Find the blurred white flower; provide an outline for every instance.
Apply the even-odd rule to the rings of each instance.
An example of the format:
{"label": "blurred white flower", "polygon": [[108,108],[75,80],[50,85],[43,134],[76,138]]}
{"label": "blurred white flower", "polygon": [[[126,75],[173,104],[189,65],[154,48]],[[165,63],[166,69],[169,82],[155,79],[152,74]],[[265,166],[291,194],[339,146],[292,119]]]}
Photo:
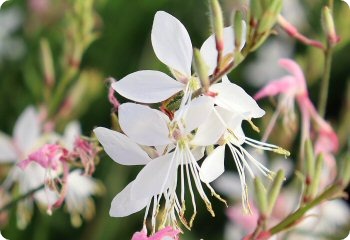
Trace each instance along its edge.
{"label": "blurred white flower", "polygon": [[89,176],[83,175],[83,172],[79,169],[70,172],[67,179],[68,190],[65,198],[65,202],[67,209],[71,216],[71,222],[73,226],[78,227],[82,224],[81,217],[88,220],[94,216],[95,212],[95,207],[94,202],[92,198],[93,195],[101,194],[103,190],[102,184],[95,179]]}
{"label": "blurred white flower", "polygon": [[25,51],[25,45],[23,39],[14,35],[16,31],[18,31],[23,21],[23,17],[21,11],[17,8],[10,8],[8,9],[2,9],[0,12],[0,64],[7,60],[12,60],[12,61],[20,59],[24,55]]}

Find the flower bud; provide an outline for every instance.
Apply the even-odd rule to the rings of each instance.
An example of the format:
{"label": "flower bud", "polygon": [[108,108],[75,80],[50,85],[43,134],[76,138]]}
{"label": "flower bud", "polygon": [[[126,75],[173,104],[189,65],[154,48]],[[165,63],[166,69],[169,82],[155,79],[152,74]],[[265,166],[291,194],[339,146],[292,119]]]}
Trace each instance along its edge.
{"label": "flower bud", "polygon": [[281,189],[283,181],[285,180],[285,178],[283,170],[279,170],[274,178],[274,179],[271,186],[270,187],[267,195],[268,201],[267,211],[267,215],[270,215],[275,205],[276,201]]}
{"label": "flower bud", "polygon": [[239,51],[240,47],[241,49],[242,41],[243,37],[246,37],[242,35],[244,34],[243,31],[243,17],[242,12],[238,11],[235,11],[233,15],[233,22],[232,27],[233,25],[235,46],[236,51]]}
{"label": "flower bud", "polygon": [[334,23],[333,17],[330,9],[326,6],[323,8],[322,17],[322,25],[326,34],[327,34],[328,40],[331,46],[334,45],[339,42],[340,39],[339,36],[337,36]]}
{"label": "flower bud", "polygon": [[319,154],[316,160],[315,168],[315,172],[313,177],[312,180],[310,188],[310,196],[308,196],[312,199],[317,195],[320,182],[321,178],[321,176],[323,168],[324,159],[322,154]]}
{"label": "flower bud", "polygon": [[345,157],[343,158],[341,162],[340,173],[340,182],[344,187],[348,185],[350,181],[350,153],[347,153]]}
{"label": "flower bud", "polygon": [[208,76],[208,68],[201,55],[199,50],[195,48],[194,49],[194,55],[193,53],[194,59],[193,57],[194,64],[194,68],[200,80],[202,88],[203,88],[206,93],[209,89],[210,83]]}
{"label": "flower bud", "polygon": [[283,2],[282,0],[273,0],[268,6],[268,7],[264,12],[260,22],[259,21],[258,33],[264,34],[265,33],[270,31],[270,30],[276,22],[277,18],[281,11],[282,10]]}
{"label": "flower bud", "polygon": [[263,10],[262,11],[261,0],[251,0],[250,3],[250,16],[251,20],[257,20],[261,18]]}
{"label": "flower bud", "polygon": [[[305,141],[305,159],[306,163],[305,168],[305,172],[306,178],[310,178],[312,179],[314,175],[315,165],[315,160],[313,148],[311,141],[309,139]],[[307,179],[306,181],[308,181]]]}
{"label": "flower bud", "polygon": [[49,42],[45,39],[41,39],[40,43],[41,57],[42,70],[43,72],[46,85],[51,89],[55,83],[55,75],[54,71],[53,60],[51,50],[49,44]]}
{"label": "flower bud", "polygon": [[218,52],[219,52],[223,51],[224,45],[223,34],[224,24],[222,11],[219,3],[218,0],[210,0],[211,20],[213,30],[215,34],[216,46]]}
{"label": "flower bud", "polygon": [[257,205],[261,214],[262,215],[266,216],[267,212],[267,194],[266,190],[261,181],[260,178],[256,177],[254,180],[255,191],[257,203]]}

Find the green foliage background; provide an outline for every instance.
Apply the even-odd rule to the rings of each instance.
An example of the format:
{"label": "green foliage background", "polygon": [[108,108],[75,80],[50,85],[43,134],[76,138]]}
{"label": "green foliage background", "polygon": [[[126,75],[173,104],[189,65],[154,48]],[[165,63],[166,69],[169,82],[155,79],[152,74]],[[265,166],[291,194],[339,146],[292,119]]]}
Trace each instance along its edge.
{"label": "green foliage background", "polygon": [[[96,126],[110,127],[111,106],[107,98],[108,85],[105,79],[110,76],[119,79],[132,72],[143,69],[154,69],[168,72],[165,66],[158,60],[153,52],[150,39],[153,18],[156,11],[163,10],[177,17],[186,27],[191,37],[193,45],[198,48],[210,33],[207,1],[193,0],[95,0],[97,29],[99,33],[98,39],[92,43],[83,56],[81,69],[95,69],[102,77],[92,86],[96,91],[88,106],[83,106],[84,102],[90,97],[87,90],[82,99],[82,112],[78,114],[85,134],[90,135],[92,129]],[[19,8],[24,17],[23,26],[14,34],[23,38],[26,46],[26,52],[23,58],[17,61],[5,61],[0,64],[0,130],[11,135],[15,120],[26,106],[30,104],[38,105],[42,101],[43,77],[41,72],[40,63],[39,40],[46,37],[51,45],[55,63],[58,67],[60,59],[56,58],[62,50],[62,41],[70,41],[64,37],[64,29],[68,27],[61,19],[65,12],[59,10],[56,16],[48,18],[38,18],[28,7],[28,3],[23,0],[9,0],[0,11],[15,7]],[[140,230],[142,226],[143,211],[124,218],[111,218],[108,213],[111,201],[116,194],[131,180],[135,177],[140,168],[117,165],[104,153],[94,175],[105,184],[106,192],[102,197],[96,197],[96,216],[90,221],[84,222],[83,226],[76,229],[71,226],[69,216],[63,208],[58,210],[50,217],[36,207],[32,223],[24,230],[17,230],[16,225],[15,209],[11,209],[9,222],[2,230],[2,235],[11,240],[22,239],[49,240],[74,239],[96,240],[105,239],[129,239],[136,230]],[[349,26],[350,10],[339,1],[335,1],[335,7],[337,24],[342,41],[341,45],[335,50],[331,80],[327,118],[336,122],[344,112],[349,111],[349,97],[346,103],[346,93],[349,89],[350,35]],[[200,210],[192,232],[186,231],[182,239],[222,239],[226,219],[224,205],[214,199],[214,209],[217,216],[213,219],[203,205],[198,206]],[[322,71],[322,61],[318,52],[297,43],[296,56],[304,65],[311,88],[312,99],[317,101],[319,81]],[[310,26],[306,35],[322,39],[321,28],[319,21],[321,5],[327,1],[304,1],[303,3]],[[258,91],[247,84],[242,74],[246,64],[244,63],[230,76],[251,94]],[[70,1],[52,0],[52,4],[59,6]],[[249,56],[248,62],[253,60],[255,56]],[[349,135],[347,126],[345,136]]]}

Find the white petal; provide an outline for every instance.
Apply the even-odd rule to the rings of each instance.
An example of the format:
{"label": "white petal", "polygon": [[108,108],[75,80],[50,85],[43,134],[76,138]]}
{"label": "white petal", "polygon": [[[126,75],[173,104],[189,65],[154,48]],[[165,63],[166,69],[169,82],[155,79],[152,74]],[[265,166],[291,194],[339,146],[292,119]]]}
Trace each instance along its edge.
{"label": "white petal", "polygon": [[14,130],[14,138],[15,142],[23,153],[31,150],[39,136],[40,136],[40,124],[36,110],[32,107],[27,107],[24,111],[20,116],[15,125]]}
{"label": "white petal", "polygon": [[191,101],[191,102],[185,112],[183,118],[185,125],[186,133],[190,132],[196,128],[201,124],[206,121],[206,120],[210,114],[213,109],[214,105],[213,99],[211,97],[205,96],[201,96]]}
{"label": "white petal", "polygon": [[131,195],[132,199],[138,199],[149,198],[160,193],[165,191],[174,180],[174,177],[176,173],[177,162],[175,160],[171,161],[174,154],[168,154],[157,158],[148,163],[139,173],[134,181],[131,191]]}
{"label": "white petal", "polygon": [[159,60],[161,61],[169,67],[181,73],[186,76],[191,76],[192,51],[192,46],[190,38],[188,33],[186,29],[180,21],[171,15],[167,13],[162,11],[158,11],[155,15],[152,30],[151,36],[152,44],[154,51]]}
{"label": "white petal", "polygon": [[219,83],[211,86],[210,90],[218,94],[214,99],[217,105],[235,113],[245,117],[248,120],[252,118],[257,118],[262,117],[266,112],[260,108],[254,99],[247,94],[242,88],[235,84],[231,83]]}
{"label": "white petal", "polygon": [[225,145],[217,147],[205,160],[204,160],[199,173],[200,175],[201,180],[206,183],[210,183],[211,182],[220,176],[224,171],[225,170],[224,165],[225,149]]}
{"label": "white petal", "polygon": [[10,138],[7,135],[0,133],[0,163],[14,162],[17,158],[17,155],[14,147],[12,143]]}
{"label": "white petal", "polygon": [[112,201],[110,210],[109,212],[110,216],[115,217],[122,217],[130,215],[141,210],[147,205],[150,200],[150,198],[138,199],[131,199],[131,191],[133,182],[130,182],[120,193],[116,195]]}
{"label": "white petal", "polygon": [[228,126],[231,131],[233,131],[235,137],[231,142],[236,145],[242,145],[245,141],[245,135],[242,128],[242,117],[238,115],[236,115],[232,117],[228,123]]}
{"label": "white petal", "polygon": [[191,150],[191,152],[193,156],[197,161],[203,158],[204,156],[205,151],[205,147],[195,147],[195,148]]}
{"label": "white petal", "polygon": [[142,165],[146,164],[151,160],[149,156],[142,150],[140,146],[133,142],[126,136],[122,134],[112,130],[103,127],[99,127],[94,129],[94,134],[95,132],[97,138],[104,148],[105,152],[116,162],[120,164],[127,165]]}
{"label": "white petal", "polygon": [[161,112],[150,108],[150,107],[138,104],[130,103],[125,103],[119,106],[119,121],[122,131],[128,136],[137,143],[142,145],[151,146],[165,145],[171,142],[169,136],[169,132],[167,124],[167,116]]}
{"label": "white petal", "polygon": [[[215,36],[211,35],[203,44],[200,50],[202,56],[204,60],[207,64],[209,68],[208,70],[209,74],[212,74],[217,64],[217,53],[215,40]],[[233,53],[235,48],[234,45],[234,34],[232,26],[231,26],[224,28],[224,45],[223,56],[224,56],[230,53]],[[245,42],[245,35],[246,27],[244,23],[243,25],[243,29],[242,44],[241,48],[244,46]]]}
{"label": "white petal", "polygon": [[165,74],[161,72],[157,71],[147,70],[135,72],[130,74],[118,81],[112,84],[113,89],[126,98],[135,101],[145,103],[155,103],[160,102],[167,99],[176,93],[184,89],[185,85],[179,82]]}
{"label": "white petal", "polygon": [[223,134],[226,129],[225,125],[221,122],[217,115],[213,110],[205,122],[199,126],[194,137],[191,142],[191,144],[199,146],[208,146],[216,143]]}
{"label": "white petal", "polygon": [[234,115],[233,113],[225,109],[218,106],[217,105],[205,122],[198,127],[195,137],[192,139],[191,144],[195,145],[204,146],[215,144],[224,133],[224,132],[228,126],[229,127],[228,123],[230,123]]}
{"label": "white petal", "polygon": [[75,139],[81,135],[81,127],[79,122],[77,121],[73,121],[69,123],[68,123],[64,131],[64,143],[69,150],[73,150]]}

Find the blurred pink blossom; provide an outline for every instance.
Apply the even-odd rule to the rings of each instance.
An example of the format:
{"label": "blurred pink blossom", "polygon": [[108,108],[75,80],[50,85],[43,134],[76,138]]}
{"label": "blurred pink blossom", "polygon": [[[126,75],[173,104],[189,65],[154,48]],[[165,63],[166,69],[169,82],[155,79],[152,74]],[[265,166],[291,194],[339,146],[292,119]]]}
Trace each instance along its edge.
{"label": "blurred pink blossom", "polygon": [[57,170],[61,162],[66,160],[68,156],[68,150],[57,144],[45,144],[45,145],[29,155],[28,158],[18,163],[18,166],[24,169],[27,167],[30,162],[35,162],[42,166],[43,168]]}
{"label": "blurred pink blossom", "polygon": [[279,95],[279,101],[277,109],[271,122],[267,128],[266,135],[267,137],[269,135],[276,121],[277,117],[281,111],[284,111],[285,116],[294,118],[295,113],[294,108],[294,101],[298,104],[301,114],[302,121],[301,137],[302,146],[306,139],[309,139],[313,130],[316,134],[316,146],[315,144],[316,153],[322,153],[326,157],[329,164],[333,164],[333,160],[331,160],[331,156],[338,151],[339,145],[338,138],[336,134],[329,123],[326,122],[318,113],[310,99],[308,93],[305,78],[301,68],[297,63],[289,59],[281,59],[278,64],[285,69],[291,74],[271,82],[259,91],[258,91],[254,97],[257,100],[266,97],[270,97]]}
{"label": "blurred pink blossom", "polygon": [[179,236],[180,231],[172,228],[173,227],[168,226],[160,230],[152,235],[148,237],[147,236],[147,231],[145,227],[142,231],[134,233],[131,240],[171,240],[169,239],[178,240],[179,238],[178,234]]}

